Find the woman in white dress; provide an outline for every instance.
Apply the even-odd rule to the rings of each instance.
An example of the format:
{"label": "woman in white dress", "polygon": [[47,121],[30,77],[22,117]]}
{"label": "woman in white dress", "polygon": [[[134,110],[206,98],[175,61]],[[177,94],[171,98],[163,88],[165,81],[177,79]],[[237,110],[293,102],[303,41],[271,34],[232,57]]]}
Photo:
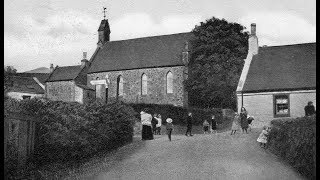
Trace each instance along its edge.
{"label": "woman in white dress", "polygon": [[235,133],[239,128],[240,130],[240,117],[238,113],[236,112],[235,111],[235,116],[233,121],[231,131],[232,129],[231,134],[231,135],[234,134],[235,134]]}

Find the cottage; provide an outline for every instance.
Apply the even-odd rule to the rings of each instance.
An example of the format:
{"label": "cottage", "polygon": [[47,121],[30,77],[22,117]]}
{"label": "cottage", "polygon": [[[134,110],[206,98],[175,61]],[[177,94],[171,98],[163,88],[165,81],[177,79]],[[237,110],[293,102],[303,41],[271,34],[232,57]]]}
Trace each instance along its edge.
{"label": "cottage", "polygon": [[74,66],[56,67],[52,72],[49,77],[46,81],[46,98],[56,101],[75,102],[83,103],[91,98],[94,98],[94,89],[90,88],[91,87],[86,86],[87,78],[87,71],[89,66],[89,62],[86,58],[86,52],[84,52],[83,60],[81,60],[82,65]]}
{"label": "cottage", "polygon": [[110,41],[110,29],[108,20],[102,20],[98,32],[98,46],[90,61],[91,65],[88,71],[88,78],[87,85],[96,89],[96,97],[101,99],[107,102],[112,99],[119,99],[125,102],[132,103],[144,103],[167,104],[172,104],[178,106],[188,106],[187,92],[185,91],[183,83],[187,76],[188,52],[190,51],[189,42],[193,36],[192,33],[183,33],[167,35],[141,38],[117,41]]}
{"label": "cottage", "polygon": [[9,80],[11,83],[11,85],[5,94],[9,97],[20,100],[25,99],[30,99],[36,97],[44,97],[45,92],[45,88],[41,82],[35,77],[25,77],[17,75],[13,75],[15,76],[9,76]]}
{"label": "cottage", "polygon": [[243,106],[248,110],[249,114],[254,116],[256,120],[254,125],[261,127],[261,126],[269,123],[272,119],[279,118],[292,117],[292,118],[304,116],[304,106],[306,106],[308,101],[313,101],[316,107],[316,43],[295,44],[279,46],[270,46],[258,47],[258,39],[256,35],[256,24],[251,24],[251,34],[249,37],[249,48],[248,53],[237,88],[238,110]]}

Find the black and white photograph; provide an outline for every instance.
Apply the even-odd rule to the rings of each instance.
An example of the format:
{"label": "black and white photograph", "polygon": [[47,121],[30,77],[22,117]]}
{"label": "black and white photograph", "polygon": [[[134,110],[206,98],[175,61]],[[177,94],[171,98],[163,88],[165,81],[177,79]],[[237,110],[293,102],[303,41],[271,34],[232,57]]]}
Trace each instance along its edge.
{"label": "black and white photograph", "polygon": [[259,180],[265,179],[316,180],[316,0],[129,0],[4,0],[4,180],[137,180]]}

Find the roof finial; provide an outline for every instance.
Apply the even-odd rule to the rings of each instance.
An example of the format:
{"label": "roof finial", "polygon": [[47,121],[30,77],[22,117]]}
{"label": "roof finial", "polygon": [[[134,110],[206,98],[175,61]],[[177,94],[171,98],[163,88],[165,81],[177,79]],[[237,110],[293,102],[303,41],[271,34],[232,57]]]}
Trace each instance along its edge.
{"label": "roof finial", "polygon": [[104,14],[104,21],[106,16],[106,14],[105,16],[106,10],[108,8],[103,7],[104,11],[103,10]]}

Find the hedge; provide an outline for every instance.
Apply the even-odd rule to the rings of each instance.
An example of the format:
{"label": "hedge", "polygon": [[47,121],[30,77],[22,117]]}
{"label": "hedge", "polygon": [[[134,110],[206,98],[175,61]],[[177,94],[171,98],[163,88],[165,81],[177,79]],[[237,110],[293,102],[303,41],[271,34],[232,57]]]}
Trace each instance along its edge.
{"label": "hedge", "polygon": [[70,103],[59,101],[52,101],[34,98],[30,100],[17,101],[9,98],[5,104],[8,110],[16,109],[14,110],[31,116],[38,117],[39,121],[36,127],[36,137],[33,160],[39,165],[43,164],[47,164],[51,162],[63,162],[76,160],[80,160],[84,158],[90,157],[100,151],[109,151],[132,141],[133,133],[133,126],[136,119],[136,112],[129,106],[121,102],[116,102],[111,104],[107,104],[96,101],[83,104],[75,103]]}
{"label": "hedge", "polygon": [[[191,107],[192,108],[187,108],[175,106],[167,104],[162,105],[160,104],[128,104],[133,107],[136,112],[141,112],[144,108],[148,108],[150,109],[152,113],[157,113],[161,114],[162,120],[162,121],[165,125],[166,121],[165,120],[169,117],[173,119],[173,124],[185,125],[188,112],[190,111],[193,113],[194,125],[202,125],[203,122],[206,118],[207,120],[211,119],[211,115],[214,114],[216,119],[217,123],[220,124],[223,122],[222,109],[217,108],[213,109],[203,109]],[[140,118],[139,113],[136,118]]]}
{"label": "hedge", "polygon": [[270,132],[269,139],[269,146],[272,152],[285,160],[290,164],[300,173],[305,176],[309,179],[316,179],[316,116],[311,117],[304,117],[293,119],[287,119],[275,120],[271,121],[272,128]]}

